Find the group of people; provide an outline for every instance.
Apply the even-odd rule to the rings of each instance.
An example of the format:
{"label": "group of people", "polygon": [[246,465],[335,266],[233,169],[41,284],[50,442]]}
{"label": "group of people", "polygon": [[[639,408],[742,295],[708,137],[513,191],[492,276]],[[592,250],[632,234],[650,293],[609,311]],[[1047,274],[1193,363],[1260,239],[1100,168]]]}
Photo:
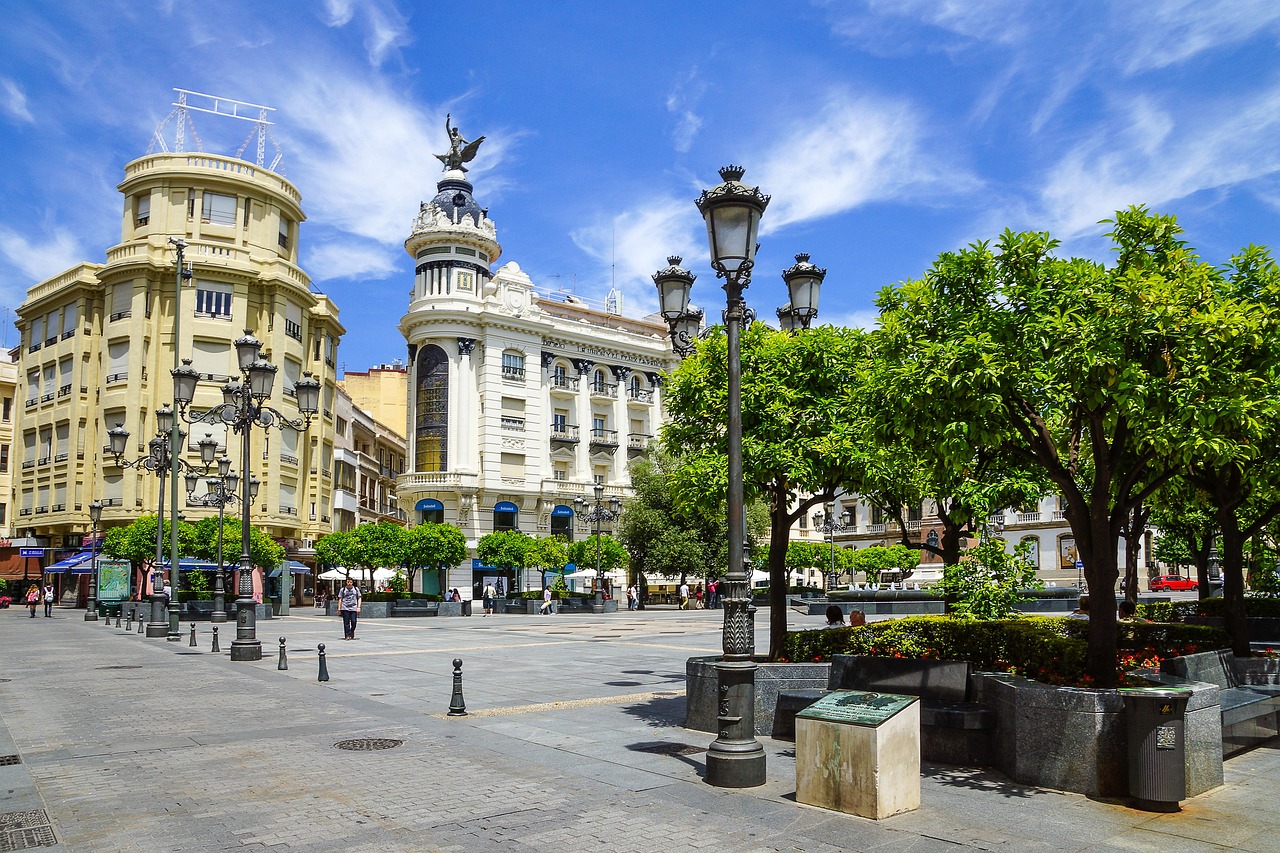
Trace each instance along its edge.
{"label": "group of people", "polygon": [[[698,584],[690,595],[690,586],[686,583],[682,583],[679,588],[679,609],[704,609],[704,592],[702,584]],[[710,609],[716,608],[719,603],[719,597],[720,581],[714,580],[707,584],[705,606]]]}
{"label": "group of people", "polygon": [[25,602],[29,609],[31,618],[35,618],[37,608],[42,602],[44,607],[44,617],[52,618],[52,609],[55,598],[54,586],[50,583],[47,585],[31,585],[25,597]]}

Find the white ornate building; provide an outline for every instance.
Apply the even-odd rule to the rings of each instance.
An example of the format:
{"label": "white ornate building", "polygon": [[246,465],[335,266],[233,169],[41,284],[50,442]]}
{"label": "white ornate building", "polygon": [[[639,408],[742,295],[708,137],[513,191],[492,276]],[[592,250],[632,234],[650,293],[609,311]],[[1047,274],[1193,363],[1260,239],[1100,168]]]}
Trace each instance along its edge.
{"label": "white ornate building", "polygon": [[[604,483],[606,497],[626,498],[629,492],[628,460],[645,452],[661,420],[661,373],[676,366],[664,324],[655,318],[638,319],[592,308],[573,296],[557,299],[540,296],[529,276],[513,261],[491,271],[501,252],[494,223],[476,201],[462,170],[446,170],[433,200],[423,203],[405,247],[417,263],[408,311],[399,323],[408,345],[407,465],[397,484],[399,506],[410,513],[410,522],[441,521],[459,526],[473,548],[479,537],[496,530],[518,529],[536,536],[574,533],[574,498],[593,499],[593,484]],[[493,570],[467,564],[450,571],[446,584],[467,593]]]}

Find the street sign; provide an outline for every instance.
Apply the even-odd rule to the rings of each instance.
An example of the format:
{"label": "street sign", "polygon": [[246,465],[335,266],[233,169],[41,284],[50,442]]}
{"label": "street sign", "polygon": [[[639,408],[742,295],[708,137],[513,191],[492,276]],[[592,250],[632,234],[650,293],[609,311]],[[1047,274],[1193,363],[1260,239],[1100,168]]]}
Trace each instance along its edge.
{"label": "street sign", "polygon": [[1083,561],[1077,560],[1075,563],[1075,568],[1078,570],[1082,570],[1084,566]]}
{"label": "street sign", "polygon": [[23,558],[40,558],[44,556],[44,548],[19,548],[19,556]]}

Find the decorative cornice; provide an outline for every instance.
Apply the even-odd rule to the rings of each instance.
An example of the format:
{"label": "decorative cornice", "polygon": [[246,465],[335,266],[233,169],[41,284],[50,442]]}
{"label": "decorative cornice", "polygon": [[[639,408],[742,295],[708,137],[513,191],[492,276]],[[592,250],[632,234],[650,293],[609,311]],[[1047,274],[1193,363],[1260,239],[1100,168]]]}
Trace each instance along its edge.
{"label": "decorative cornice", "polygon": [[577,358],[573,358],[572,362],[574,366],[578,371],[580,376],[585,376],[595,366],[595,362],[589,359]]}
{"label": "decorative cornice", "polygon": [[471,338],[457,337],[457,344],[460,355],[470,356],[476,344],[476,340]]}

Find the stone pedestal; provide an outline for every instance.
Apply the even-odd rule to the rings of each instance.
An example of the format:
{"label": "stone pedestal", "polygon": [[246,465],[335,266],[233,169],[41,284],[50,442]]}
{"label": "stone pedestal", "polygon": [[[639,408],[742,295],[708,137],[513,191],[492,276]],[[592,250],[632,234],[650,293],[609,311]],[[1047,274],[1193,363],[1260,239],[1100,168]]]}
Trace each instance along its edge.
{"label": "stone pedestal", "polygon": [[920,807],[920,726],[919,701],[912,697],[838,690],[796,716],[797,802],[879,820]]}

